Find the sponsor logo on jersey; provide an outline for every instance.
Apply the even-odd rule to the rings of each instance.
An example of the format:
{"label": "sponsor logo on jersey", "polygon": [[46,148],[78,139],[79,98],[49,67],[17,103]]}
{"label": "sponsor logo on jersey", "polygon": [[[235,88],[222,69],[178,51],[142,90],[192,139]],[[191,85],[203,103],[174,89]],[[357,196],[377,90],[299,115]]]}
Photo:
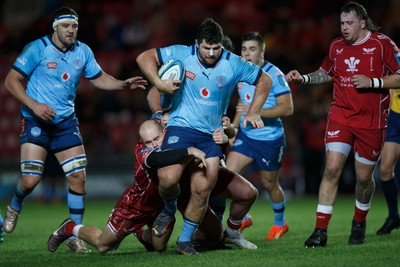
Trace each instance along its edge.
{"label": "sponsor logo on jersey", "polygon": [[333,138],[338,137],[338,135],[340,132],[340,130],[335,130],[337,131],[328,131],[327,134],[329,138]]}
{"label": "sponsor logo on jersey", "polygon": [[195,79],[196,75],[194,73],[187,70],[185,72],[185,76],[190,79],[193,80]]}
{"label": "sponsor logo on jersey", "polygon": [[376,47],[372,47],[374,48],[363,48],[364,54],[373,54],[376,49]]}
{"label": "sponsor logo on jersey", "polygon": [[204,98],[209,98],[210,96],[210,92],[208,88],[201,88],[200,91],[200,95]]}
{"label": "sponsor logo on jersey", "polygon": [[25,67],[26,63],[26,58],[21,58],[19,57],[15,60],[22,65],[24,65]]}
{"label": "sponsor logo on jersey", "polygon": [[218,75],[217,82],[217,87],[221,88],[223,87],[225,83],[224,80],[224,76],[220,75],[219,77]]}
{"label": "sponsor logo on jersey", "polygon": [[246,101],[251,102],[252,98],[252,96],[248,93],[246,93],[245,96]]}
{"label": "sponsor logo on jersey", "polygon": [[242,89],[243,85],[242,83],[238,83],[237,86],[238,91],[239,90]]}
{"label": "sponsor logo on jersey", "polygon": [[56,69],[57,67],[57,63],[55,62],[51,62],[47,63],[47,68],[50,69]]}
{"label": "sponsor logo on jersey", "polygon": [[170,136],[168,139],[167,143],[170,144],[174,144],[178,142],[179,141],[179,137],[177,136]]}
{"label": "sponsor logo on jersey", "polygon": [[342,54],[344,49],[343,48],[341,49],[336,49],[336,55],[338,55]]}
{"label": "sponsor logo on jersey", "polygon": [[348,65],[348,69],[345,71],[351,72],[353,73],[358,71],[357,67],[356,67],[360,62],[360,60],[355,58],[356,57],[350,57],[350,59],[345,59],[344,62]]}
{"label": "sponsor logo on jersey", "polygon": [[70,74],[68,72],[64,72],[61,77],[63,81],[68,81],[70,77]]}
{"label": "sponsor logo on jersey", "polygon": [[32,127],[31,130],[31,135],[35,137],[38,137],[41,133],[41,128],[34,126],[36,127]]}

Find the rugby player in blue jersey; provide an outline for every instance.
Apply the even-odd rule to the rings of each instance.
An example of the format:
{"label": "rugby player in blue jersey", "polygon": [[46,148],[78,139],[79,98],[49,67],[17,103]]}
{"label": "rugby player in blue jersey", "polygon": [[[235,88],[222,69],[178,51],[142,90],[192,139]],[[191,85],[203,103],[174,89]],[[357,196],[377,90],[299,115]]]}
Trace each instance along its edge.
{"label": "rugby player in blue jersey", "polygon": [[[21,168],[22,176],[17,185],[15,193],[7,210],[4,220],[4,231],[10,233],[14,231],[25,199],[34,189],[40,181],[43,173],[44,162],[48,152],[53,152],[61,165],[69,182],[68,203],[71,218],[77,223],[81,224],[84,212],[85,202],[86,157],[82,139],[78,126],[78,120],[75,114],[74,105],[76,94],[82,74],[96,87],[105,90],[132,89],[144,89],[148,82],[141,77],[135,77],[124,80],[118,80],[103,71],[96,61],[93,53],[87,45],[77,40],[78,24],[78,14],[72,9],[65,6],[55,11],[53,23],[53,33],[27,44],[15,61],[5,80],[5,88],[22,103],[21,114]],[[90,252],[82,241],[78,239],[71,239],[66,243],[68,248],[73,251],[86,253]]]}
{"label": "rugby player in blue jersey", "polygon": [[[279,183],[279,171],[286,146],[284,129],[281,117],[288,116],[293,114],[293,103],[290,88],[285,79],[285,75],[274,65],[264,59],[265,47],[265,43],[259,32],[250,32],[242,37],[241,56],[250,62],[259,66],[272,77],[273,83],[267,100],[264,104],[260,114],[264,123],[264,127],[255,129],[250,127],[244,127],[243,121],[250,104],[252,103],[254,94],[254,86],[244,83],[239,83],[237,87],[240,99],[236,109],[236,114],[233,123],[238,129],[236,139],[226,161],[227,167],[233,171],[240,172],[248,165],[253,164],[256,170],[260,170],[260,177],[263,187],[267,190],[274,213],[274,224],[269,231],[265,239],[278,239],[289,230],[284,217],[284,212],[286,204],[284,193]],[[251,217],[249,216],[243,221],[241,230],[251,225]]]}
{"label": "rugby player in blue jersey", "polygon": [[[256,66],[225,50],[222,45],[224,35],[221,26],[213,20],[208,18],[202,22],[197,31],[195,43],[191,46],[177,45],[161,48],[150,49],[138,55],[137,62],[143,73],[162,94],[173,94],[166,135],[161,149],[185,148],[193,146],[206,153],[206,167],[198,170],[191,182],[191,196],[184,215],[183,228],[178,240],[178,253],[186,255],[198,254],[190,238],[199,225],[206,211],[209,195],[216,182],[218,170],[222,153],[220,146],[215,143],[212,137],[212,133],[221,126],[221,118],[226,112],[231,96],[236,84],[240,82],[246,82],[256,86],[254,99],[244,119],[244,124],[259,128],[264,126],[259,114],[263,104],[268,96],[272,81],[269,75]],[[153,225],[152,233],[156,236],[162,236],[168,223],[173,220],[177,207],[177,198],[180,192],[179,180],[184,169],[185,164],[175,164],[158,169],[159,192],[164,201],[165,206]],[[185,69],[185,78],[181,85],[180,80],[161,80],[158,74],[158,67],[171,59],[181,60]],[[241,221],[231,223],[241,226]]]}

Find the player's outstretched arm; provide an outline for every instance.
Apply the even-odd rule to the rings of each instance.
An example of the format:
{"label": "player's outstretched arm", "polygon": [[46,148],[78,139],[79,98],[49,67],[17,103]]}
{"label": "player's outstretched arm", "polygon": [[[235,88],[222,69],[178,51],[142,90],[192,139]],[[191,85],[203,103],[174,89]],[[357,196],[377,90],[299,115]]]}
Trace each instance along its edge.
{"label": "player's outstretched arm", "polygon": [[352,81],[354,85],[357,89],[367,88],[388,89],[394,88],[399,90],[400,86],[400,74],[392,74],[388,76],[380,78],[370,78],[364,75],[359,74],[352,77]]}
{"label": "player's outstretched arm", "polygon": [[95,79],[91,80],[90,80],[94,86],[100,89],[107,90],[111,90],[132,89],[146,89],[147,81],[141,77],[139,76],[134,77],[126,79],[127,80],[120,80],[116,79],[112,76],[104,72],[103,72],[101,76]]}
{"label": "player's outstretched arm", "polygon": [[286,75],[286,80],[291,83],[302,84],[306,85],[309,84],[321,84],[333,81],[333,80],[334,79],[321,69],[320,69],[308,74],[302,75],[296,70],[289,71]]}

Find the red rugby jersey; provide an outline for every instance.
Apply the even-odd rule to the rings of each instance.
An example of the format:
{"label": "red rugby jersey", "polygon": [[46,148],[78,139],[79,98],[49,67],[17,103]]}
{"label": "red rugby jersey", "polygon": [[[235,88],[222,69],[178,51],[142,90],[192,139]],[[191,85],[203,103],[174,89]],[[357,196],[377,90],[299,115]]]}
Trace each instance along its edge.
{"label": "red rugby jersey", "polygon": [[321,69],[334,78],[333,102],[331,104],[330,111],[328,115],[328,119],[343,124],[358,128],[373,129],[381,129],[387,127],[387,117],[390,100],[389,91],[380,89],[356,89],[351,81],[352,76],[356,74],[363,74],[369,77],[383,77],[391,73],[400,72],[400,68],[398,60],[400,56],[398,48],[391,39],[380,33],[372,33],[370,32],[365,39],[350,45],[345,42],[343,38],[338,38],[332,41],[328,54],[321,65]]}

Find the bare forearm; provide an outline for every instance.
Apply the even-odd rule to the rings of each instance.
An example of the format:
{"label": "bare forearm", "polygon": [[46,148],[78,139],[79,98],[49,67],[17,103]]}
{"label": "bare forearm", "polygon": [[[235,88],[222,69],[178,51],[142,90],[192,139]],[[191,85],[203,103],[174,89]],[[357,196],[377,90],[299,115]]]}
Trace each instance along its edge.
{"label": "bare forearm", "polygon": [[319,69],[318,70],[308,74],[306,75],[309,76],[310,80],[309,80],[308,84],[321,84],[326,83],[332,81],[332,77],[331,77],[326,73],[323,70]]}
{"label": "bare forearm", "polygon": [[6,89],[16,98],[22,103],[31,109],[35,103],[35,101],[26,94],[26,91],[22,84],[21,79],[22,77],[13,70],[11,70],[9,74],[7,76],[4,83]]}
{"label": "bare forearm", "polygon": [[269,94],[272,84],[272,80],[269,75],[263,72],[263,73],[255,88],[254,97],[252,102],[247,113],[250,114],[260,114],[262,107],[266,100]]}
{"label": "bare forearm", "polygon": [[142,53],[138,56],[136,60],[138,65],[142,72],[149,81],[155,86],[159,89],[157,85],[161,80],[158,75],[158,66],[160,65],[158,59],[157,54],[155,49],[151,49]]}

